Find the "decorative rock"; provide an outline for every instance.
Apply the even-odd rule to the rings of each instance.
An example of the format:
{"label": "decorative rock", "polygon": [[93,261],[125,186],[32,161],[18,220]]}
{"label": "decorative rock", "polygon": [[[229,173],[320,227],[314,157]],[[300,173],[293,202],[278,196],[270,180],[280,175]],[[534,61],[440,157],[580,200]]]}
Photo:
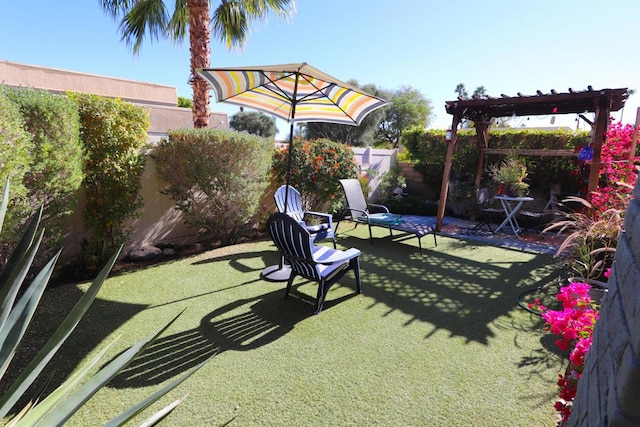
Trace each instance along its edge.
{"label": "decorative rock", "polygon": [[162,250],[156,247],[148,245],[144,245],[142,246],[134,247],[129,254],[129,258],[134,261],[143,261],[150,260],[162,254]]}
{"label": "decorative rock", "polygon": [[167,256],[171,256],[175,255],[176,251],[174,248],[169,247],[162,249],[162,255]]}

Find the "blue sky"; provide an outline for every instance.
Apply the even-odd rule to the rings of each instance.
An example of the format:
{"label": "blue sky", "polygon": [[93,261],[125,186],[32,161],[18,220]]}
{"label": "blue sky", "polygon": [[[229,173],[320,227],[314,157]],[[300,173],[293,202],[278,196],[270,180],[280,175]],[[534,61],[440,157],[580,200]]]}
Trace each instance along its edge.
{"label": "blue sky", "polygon": [[[452,120],[444,108],[445,101],[455,99],[454,88],[463,82],[471,93],[478,85],[484,85],[489,95],[535,94],[536,90],[566,92],[570,86],[574,90],[626,87],[640,91],[640,56],[637,52],[640,40],[640,2],[636,0],[539,0],[533,1],[493,0],[489,1],[453,0],[379,0],[357,1],[335,0],[297,0],[297,14],[290,23],[274,18],[254,24],[247,44],[243,50],[230,52],[218,41],[212,43],[211,67],[216,67],[306,62],[342,80],[355,79],[361,84],[372,83],[387,90],[409,85],[419,90],[432,102],[435,116],[430,128],[448,128]],[[192,97],[187,81],[189,72],[189,44],[175,45],[167,41],[146,43],[136,58],[120,39],[118,24],[103,12],[97,0],[67,0],[53,3],[49,0],[33,0],[28,3],[3,0],[0,7],[0,59],[16,62],[175,86],[179,96]],[[627,100],[623,121],[634,123],[640,93]],[[516,121],[515,125],[550,126],[551,115]],[[216,102],[213,97],[211,110],[235,114],[238,107]],[[576,116],[557,116],[555,124],[576,127]],[[279,138],[285,137],[289,127],[279,122]]]}

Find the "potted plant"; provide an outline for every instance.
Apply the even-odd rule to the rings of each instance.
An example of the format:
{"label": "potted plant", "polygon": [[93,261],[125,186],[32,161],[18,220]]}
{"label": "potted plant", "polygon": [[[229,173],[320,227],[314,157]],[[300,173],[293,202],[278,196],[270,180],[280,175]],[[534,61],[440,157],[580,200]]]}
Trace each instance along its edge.
{"label": "potted plant", "polygon": [[529,184],[523,181],[527,178],[527,167],[521,160],[516,157],[511,156],[507,156],[503,161],[498,164],[491,165],[489,168],[489,174],[492,179],[499,186],[498,188],[504,187],[504,194],[511,196],[527,196],[529,189]]}

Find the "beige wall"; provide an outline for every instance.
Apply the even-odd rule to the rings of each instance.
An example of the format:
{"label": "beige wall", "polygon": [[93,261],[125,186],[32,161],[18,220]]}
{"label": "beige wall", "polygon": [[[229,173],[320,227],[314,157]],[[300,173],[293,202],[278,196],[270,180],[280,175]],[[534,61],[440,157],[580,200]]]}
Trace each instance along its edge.
{"label": "beige wall", "polygon": [[[161,137],[165,136],[168,129],[188,128],[193,128],[192,110],[173,106],[141,105],[149,111],[150,115],[150,124],[149,133],[151,142],[153,142]],[[226,113],[214,113],[210,113],[210,122],[209,127],[216,129],[228,129],[228,117]]]}
{"label": "beige wall", "polygon": [[59,93],[70,91],[94,94],[114,98],[120,98],[131,102],[173,106],[177,106],[177,92],[175,87],[144,82],[135,81],[50,68],[24,64],[0,60],[0,82],[7,85],[37,88]]}
{"label": "beige wall", "polygon": [[[17,63],[4,60],[0,60],[0,83],[16,87],[28,87],[47,90],[56,93],[63,93],[69,91],[87,93],[113,98],[119,98],[146,108],[150,114],[150,126],[149,133],[151,138],[165,136],[168,129],[185,128],[193,128],[193,123],[191,110],[177,107],[177,91],[175,87],[157,84],[82,73],[70,71]],[[210,127],[218,129],[228,129],[228,117],[226,113],[212,112],[210,116]]]}

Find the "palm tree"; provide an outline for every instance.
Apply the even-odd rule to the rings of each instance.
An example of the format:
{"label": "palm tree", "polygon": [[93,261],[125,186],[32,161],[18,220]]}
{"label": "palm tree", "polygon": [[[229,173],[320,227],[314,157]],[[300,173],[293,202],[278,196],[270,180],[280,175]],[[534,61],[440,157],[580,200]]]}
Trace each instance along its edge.
{"label": "palm tree", "polygon": [[295,12],[295,0],[221,0],[211,16],[210,0],[175,0],[170,2],[163,0],[100,0],[102,8],[115,19],[120,19],[120,32],[124,41],[137,54],[145,37],[155,40],[167,38],[180,43],[186,38],[188,25],[191,57],[189,82],[193,90],[193,113],[194,127],[198,128],[207,127],[209,119],[209,87],[206,81],[196,74],[196,69],[210,67],[210,49],[211,28],[216,38],[226,44],[227,49],[242,47],[246,41],[250,22],[257,19],[265,20],[269,12],[287,18],[292,17]]}

